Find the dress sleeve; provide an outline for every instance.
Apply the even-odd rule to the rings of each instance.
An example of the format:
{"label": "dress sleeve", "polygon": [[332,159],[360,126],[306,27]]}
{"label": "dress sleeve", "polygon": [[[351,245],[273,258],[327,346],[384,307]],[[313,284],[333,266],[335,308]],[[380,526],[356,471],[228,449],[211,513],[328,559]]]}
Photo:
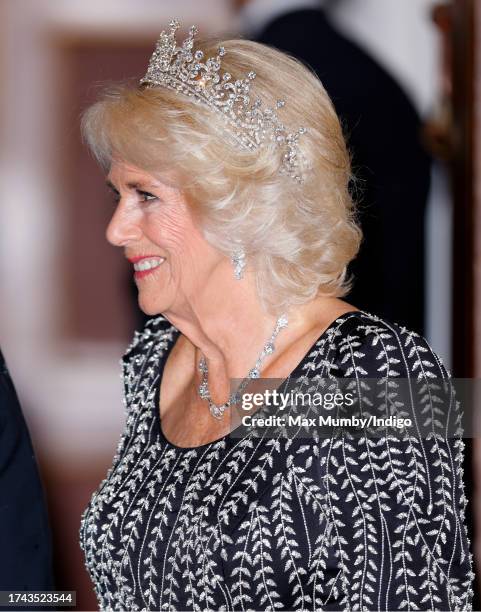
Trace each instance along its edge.
{"label": "dress sleeve", "polygon": [[[413,422],[410,428],[375,430],[361,429],[356,436],[350,427],[336,427],[332,436],[319,439],[319,462],[326,492],[326,509],[331,529],[329,549],[326,561],[326,576],[331,576],[324,586],[319,603],[323,609],[382,610],[471,610],[473,571],[465,520],[466,500],[462,478],[463,448],[460,407],[455,398],[450,377],[439,358],[431,349],[425,339],[396,325],[379,320],[365,324],[359,322],[340,340],[336,363],[336,376],[348,379],[357,393],[351,414],[382,412],[409,415]],[[444,393],[439,391],[439,382],[444,384]]]}

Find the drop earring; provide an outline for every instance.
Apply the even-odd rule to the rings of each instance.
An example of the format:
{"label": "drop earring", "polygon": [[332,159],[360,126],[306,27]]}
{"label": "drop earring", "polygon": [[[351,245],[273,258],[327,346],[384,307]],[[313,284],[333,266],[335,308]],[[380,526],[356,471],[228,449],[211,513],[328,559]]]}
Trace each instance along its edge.
{"label": "drop earring", "polygon": [[231,261],[234,267],[234,274],[236,279],[239,280],[243,279],[245,265],[246,265],[245,257],[246,257],[244,250],[240,247],[235,250],[231,256]]}

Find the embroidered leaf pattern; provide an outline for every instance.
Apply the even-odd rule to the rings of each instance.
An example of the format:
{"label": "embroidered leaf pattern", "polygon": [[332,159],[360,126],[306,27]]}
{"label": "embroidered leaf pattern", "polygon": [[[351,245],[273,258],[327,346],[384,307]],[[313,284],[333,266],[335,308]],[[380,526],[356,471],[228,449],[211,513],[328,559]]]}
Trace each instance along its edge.
{"label": "embroidered leaf pattern", "polygon": [[471,610],[473,571],[465,523],[466,500],[462,477],[463,444],[460,405],[454,398],[449,413],[458,435],[448,438],[443,428],[446,406],[440,381],[449,381],[448,372],[421,336],[362,311],[339,316],[302,360],[302,380],[306,389],[315,390],[322,380],[349,379],[348,388],[355,394],[355,411],[373,410],[414,417],[399,391],[399,379],[412,379],[417,408],[415,431],[429,431],[425,437],[411,433],[355,436],[345,427],[335,427],[329,437],[289,438],[227,437],[195,449],[183,449],[170,444],[162,434],[158,413],[158,393],[162,366],[177,332],[162,316],[149,321],[143,331],[137,333],[121,360],[126,421],[113,463],[82,516],[80,542],[101,610]]}

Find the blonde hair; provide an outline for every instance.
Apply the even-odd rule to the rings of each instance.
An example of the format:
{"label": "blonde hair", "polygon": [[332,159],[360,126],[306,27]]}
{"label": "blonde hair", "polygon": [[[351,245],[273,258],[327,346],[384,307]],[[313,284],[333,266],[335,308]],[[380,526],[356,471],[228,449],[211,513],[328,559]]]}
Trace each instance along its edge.
{"label": "blonde hair", "polygon": [[291,132],[304,125],[308,131],[299,138],[305,181],[301,184],[279,173],[283,151],[273,142],[266,143],[257,150],[245,150],[231,141],[223,119],[216,112],[186,96],[163,87],[141,88],[123,84],[107,89],[100,100],[87,109],[82,118],[82,132],[96,158],[106,170],[115,156],[160,178],[172,169],[188,202],[199,216],[205,238],[215,247],[228,256],[240,242],[245,252],[248,267],[255,272],[257,291],[264,306],[269,312],[278,313],[292,305],[304,303],[319,295],[342,297],[350,290],[350,281],[346,276],[347,265],[357,255],[361,238],[349,189],[351,175],[350,160],[337,115],[321,82],[301,63],[276,49],[250,41],[209,39],[195,44],[208,57],[216,54],[218,46],[225,46],[226,54],[222,60],[222,72],[228,72],[235,78],[242,78],[253,69],[257,75],[251,87],[252,98],[261,98],[263,105],[274,108],[277,99],[286,99],[286,105],[278,111],[279,118]]}

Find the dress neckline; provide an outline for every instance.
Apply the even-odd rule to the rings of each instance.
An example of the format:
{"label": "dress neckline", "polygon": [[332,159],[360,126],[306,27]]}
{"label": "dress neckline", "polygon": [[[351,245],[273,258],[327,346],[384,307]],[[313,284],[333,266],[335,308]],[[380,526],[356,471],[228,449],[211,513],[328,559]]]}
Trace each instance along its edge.
{"label": "dress neckline", "polygon": [[[182,447],[175,444],[168,440],[163,431],[162,426],[162,420],[160,416],[160,408],[159,404],[160,394],[160,387],[165,364],[169,354],[181,334],[177,329],[173,334],[167,345],[162,351],[157,366],[156,377],[157,381],[154,398],[154,413],[155,425],[161,441],[168,446],[182,452],[190,452],[208,448],[221,443],[229,439],[233,440],[232,435],[237,429],[241,429],[243,425],[240,425],[225,435],[207,443],[192,447]],[[299,363],[295,367],[282,383],[279,388],[280,388],[290,379],[302,375],[303,366],[314,350],[328,338],[329,333],[335,326],[343,323],[344,319],[348,320],[354,315],[364,315],[369,314],[358,308],[357,310],[347,311],[332,321],[310,347]]]}

